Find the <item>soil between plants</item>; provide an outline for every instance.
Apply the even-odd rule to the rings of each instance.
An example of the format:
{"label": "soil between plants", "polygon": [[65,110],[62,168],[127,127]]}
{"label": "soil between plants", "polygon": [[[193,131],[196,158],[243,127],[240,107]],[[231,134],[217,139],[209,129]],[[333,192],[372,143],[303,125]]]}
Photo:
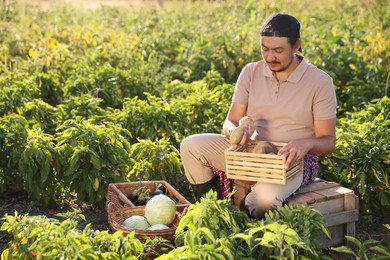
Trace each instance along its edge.
{"label": "soil between plants", "polygon": [[[4,197],[0,197],[0,227],[4,221],[1,219],[5,214],[12,215],[17,211],[19,215],[28,214],[29,216],[42,215],[55,218],[55,214],[60,213],[73,212],[75,209],[80,211],[79,214],[84,214],[86,221],[82,219],[77,219],[79,229],[83,229],[86,224],[90,223],[93,230],[109,230],[111,233],[108,221],[106,209],[99,209],[86,205],[69,204],[65,205],[51,205],[43,207],[29,200],[28,199],[25,194],[17,193],[12,193]],[[365,224],[366,221],[360,219],[356,226],[357,230],[356,238],[362,241],[369,239],[374,239],[380,242],[380,244],[390,248],[390,231],[384,227],[384,224],[390,224],[390,210],[388,209],[375,214],[375,219],[368,221],[372,224]],[[330,249],[323,249],[323,252],[328,256],[336,260],[343,260],[356,259],[356,258],[346,254],[336,252]],[[0,254],[6,249],[11,238],[7,232],[0,231]],[[373,257],[376,255],[371,253],[369,255]],[[357,248],[354,248],[352,244],[351,247],[357,251]],[[60,222],[64,218],[59,218]]]}

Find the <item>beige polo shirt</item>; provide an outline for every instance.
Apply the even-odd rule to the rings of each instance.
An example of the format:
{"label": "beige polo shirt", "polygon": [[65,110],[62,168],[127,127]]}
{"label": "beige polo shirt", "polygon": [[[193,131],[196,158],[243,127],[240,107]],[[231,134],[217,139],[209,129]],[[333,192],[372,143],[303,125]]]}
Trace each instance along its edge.
{"label": "beige polo shirt", "polygon": [[247,64],[243,69],[238,79],[232,101],[238,103],[247,105],[247,115],[251,117],[255,122],[256,126],[256,132],[253,137],[260,140],[265,140],[281,142],[288,142],[293,139],[308,138],[315,136],[313,125],[314,120],[324,120],[331,119],[336,117],[337,102],[332,79],[328,74],[302,59],[301,63],[298,66],[285,81],[278,81],[264,60]]}

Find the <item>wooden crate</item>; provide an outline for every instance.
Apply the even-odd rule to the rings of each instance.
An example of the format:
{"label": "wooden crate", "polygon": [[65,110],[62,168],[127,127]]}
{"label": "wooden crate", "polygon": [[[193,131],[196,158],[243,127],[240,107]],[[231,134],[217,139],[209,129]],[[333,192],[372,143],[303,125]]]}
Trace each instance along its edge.
{"label": "wooden crate", "polygon": [[[106,197],[106,210],[111,201],[115,206],[118,209],[130,207],[142,207],[140,206],[135,206],[128,198],[132,192],[136,189],[141,186],[146,186],[151,193],[155,190],[157,184],[163,184],[167,190],[166,195],[172,199],[180,209],[187,208],[191,203],[177,191],[167,182],[162,180],[155,181],[128,182],[118,183],[110,183],[108,189]],[[152,194],[148,195],[152,196]]]}
{"label": "wooden crate", "polygon": [[327,247],[345,245],[347,241],[346,241],[345,236],[356,236],[356,223],[358,220],[359,215],[358,208],[358,199],[353,190],[340,186],[338,183],[325,181],[318,178],[315,182],[301,189],[293,196],[287,199],[287,203],[291,205],[295,204],[300,205],[310,205],[321,212],[324,216],[325,222],[331,234],[331,240],[322,233],[316,240],[317,245],[323,248]]}
{"label": "wooden crate", "polygon": [[233,196],[233,203],[239,208],[241,202],[250,190],[256,183],[257,182],[250,181],[238,180],[234,180],[233,185],[235,187],[236,191],[234,195]]}
{"label": "wooden crate", "polygon": [[[272,183],[279,184],[283,184],[287,183],[289,179],[298,174],[303,172],[303,159],[298,161],[287,170],[284,167],[286,159],[286,155],[263,154],[248,152],[246,151],[256,145],[256,141],[253,141],[252,143],[235,151],[227,150],[225,152],[226,174],[228,179]],[[286,143],[270,142],[279,149]]]}
{"label": "wooden crate", "polygon": [[[326,181],[321,179],[316,179],[316,181],[309,185],[297,191],[293,196],[289,197],[286,201],[289,205],[297,204],[298,205],[309,205],[318,210],[324,215],[324,219],[331,236],[331,240],[322,233],[316,240],[317,245],[322,248],[343,245],[347,242],[345,238],[346,235],[352,236],[356,236],[356,228],[355,226],[359,216],[358,207],[358,198],[354,193],[354,191],[341,186],[338,183]],[[234,196],[234,203],[238,208],[241,201],[255,183],[241,180],[235,180],[233,184],[237,190]]]}

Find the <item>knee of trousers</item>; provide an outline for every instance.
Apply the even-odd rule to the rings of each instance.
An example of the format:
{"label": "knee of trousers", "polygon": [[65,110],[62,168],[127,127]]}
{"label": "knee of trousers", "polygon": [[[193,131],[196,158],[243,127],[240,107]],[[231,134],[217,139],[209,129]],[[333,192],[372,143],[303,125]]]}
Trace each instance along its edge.
{"label": "knee of trousers", "polygon": [[183,139],[180,144],[180,151],[181,155],[185,155],[196,154],[200,153],[200,151],[202,148],[201,142],[200,142],[198,137],[195,135],[191,136],[189,136]]}
{"label": "knee of trousers", "polygon": [[276,209],[277,207],[282,205],[282,201],[281,201],[276,197],[268,194],[263,194],[263,196],[259,196],[259,194],[255,194],[253,191],[249,193],[245,199],[245,203],[247,207],[251,208],[255,208],[262,211],[266,212],[270,210]]}
{"label": "knee of trousers", "polygon": [[253,197],[257,204],[263,208],[268,209],[274,209],[282,205],[284,199],[282,198],[283,196],[279,186],[277,185],[257,183],[252,187],[252,191],[251,192]]}
{"label": "knee of trousers", "polygon": [[180,151],[189,150],[187,149],[191,146],[190,145],[191,142],[189,137],[187,137],[183,139],[180,144]]}
{"label": "knee of trousers", "polygon": [[278,203],[273,204],[268,200],[265,204],[264,201],[260,201],[255,197],[253,192],[250,192],[245,198],[245,209],[247,213],[252,218],[260,220],[260,219],[264,218],[266,213],[276,207]]}
{"label": "knee of trousers", "polygon": [[206,159],[201,151],[202,147],[196,137],[197,136],[189,136],[182,140],[180,144],[180,153],[182,161],[185,164],[190,163],[188,162],[198,161],[205,165],[207,165],[207,157]]}

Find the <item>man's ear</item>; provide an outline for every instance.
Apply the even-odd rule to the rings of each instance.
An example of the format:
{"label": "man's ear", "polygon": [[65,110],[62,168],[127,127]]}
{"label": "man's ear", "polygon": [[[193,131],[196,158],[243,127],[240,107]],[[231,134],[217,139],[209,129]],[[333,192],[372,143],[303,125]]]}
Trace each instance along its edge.
{"label": "man's ear", "polygon": [[302,39],[297,39],[297,40],[294,45],[293,47],[294,51],[294,52],[298,52],[299,49],[300,51],[302,41],[300,40]]}

